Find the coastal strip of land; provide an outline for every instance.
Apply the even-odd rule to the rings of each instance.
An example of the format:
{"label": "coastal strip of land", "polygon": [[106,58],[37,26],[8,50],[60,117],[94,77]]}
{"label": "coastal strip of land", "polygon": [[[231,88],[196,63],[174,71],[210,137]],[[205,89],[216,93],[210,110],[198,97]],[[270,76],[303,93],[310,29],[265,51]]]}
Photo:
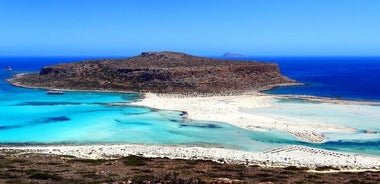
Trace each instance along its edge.
{"label": "coastal strip of land", "polygon": [[354,132],[357,130],[349,127],[319,123],[307,123],[284,120],[275,116],[266,116],[258,114],[251,110],[247,111],[246,109],[251,109],[267,107],[271,107],[276,99],[276,96],[268,95],[256,92],[247,92],[247,93],[236,95],[226,95],[202,96],[190,95],[192,96],[169,94],[164,94],[146,93],[142,99],[132,103],[129,105],[134,105],[160,109],[182,111],[187,112],[187,118],[193,120],[210,121],[225,122],[244,129],[259,131],[264,131],[272,129],[276,129],[280,131],[288,132],[303,141],[318,143],[322,143],[326,141],[322,134],[327,131],[334,132]]}
{"label": "coastal strip of land", "polygon": [[[48,146],[44,145],[36,146],[1,146],[0,150],[4,152],[21,151],[21,154],[28,153],[50,154],[61,155],[71,155],[79,158],[94,159],[103,159],[118,158],[130,155],[138,155],[143,157],[181,159],[208,160],[224,163],[255,165],[274,167],[283,167],[292,166],[314,168],[327,166],[328,167],[338,168],[343,171],[380,170],[380,158],[375,156],[342,153],[296,145],[277,148],[263,152],[249,152],[237,150],[218,148],[192,147],[180,145],[167,146],[157,145],[140,145],[134,144],[112,145],[106,145],[54,145]],[[215,94],[209,95],[202,94],[198,95],[143,93],[142,98],[135,102],[119,105],[128,105],[141,106],[158,109],[180,111],[186,112],[187,120],[195,120],[212,121],[228,123],[241,128],[257,131],[266,131],[271,129],[275,129],[290,133],[300,140],[317,143],[322,143],[326,141],[322,134],[327,131],[342,132],[353,132],[358,131],[353,128],[342,126],[319,123],[306,123],[288,121],[271,116],[260,115],[245,109],[253,109],[258,108],[271,107],[278,98],[293,98],[296,96],[287,96],[269,95],[253,91],[249,91],[244,93],[234,93],[222,95]],[[344,101],[315,98],[302,97],[301,99],[330,103],[341,103],[345,104],[350,102]]]}
{"label": "coastal strip of land", "polygon": [[67,155],[74,156],[79,158],[94,159],[107,159],[118,158],[131,155],[136,155],[145,157],[156,158],[186,159],[199,160],[209,160],[224,163],[267,166],[277,166],[281,167],[292,166],[314,168],[326,166],[343,170],[376,170],[380,169],[380,158],[367,156],[363,155],[342,153],[300,146],[288,146],[277,148],[263,152],[250,152],[220,148],[191,147],[181,146],[143,145],[136,144],[108,145],[54,145],[48,146],[44,145],[38,146],[10,146],[0,147],[0,151],[4,153],[9,152],[19,152],[19,154],[32,153],[44,154]]}

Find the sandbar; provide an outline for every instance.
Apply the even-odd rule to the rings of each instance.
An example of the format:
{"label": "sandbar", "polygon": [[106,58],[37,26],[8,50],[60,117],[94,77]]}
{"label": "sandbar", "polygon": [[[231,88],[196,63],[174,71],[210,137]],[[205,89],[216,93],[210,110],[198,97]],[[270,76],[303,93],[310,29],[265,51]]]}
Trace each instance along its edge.
{"label": "sandbar", "polygon": [[284,120],[275,116],[268,116],[257,114],[253,112],[248,112],[244,109],[253,109],[273,106],[274,102],[278,96],[264,94],[257,92],[249,92],[241,94],[202,96],[193,95],[189,96],[172,94],[165,94],[145,93],[142,99],[135,102],[130,103],[130,105],[141,106],[166,110],[183,111],[187,113],[187,119],[193,120],[223,122],[245,129],[259,131],[264,131],[272,129],[276,129],[280,131],[288,132],[303,141],[318,143],[322,143],[326,141],[322,134],[325,132],[353,132],[357,131],[355,128],[343,126],[320,123],[308,123],[306,124],[301,122]]}

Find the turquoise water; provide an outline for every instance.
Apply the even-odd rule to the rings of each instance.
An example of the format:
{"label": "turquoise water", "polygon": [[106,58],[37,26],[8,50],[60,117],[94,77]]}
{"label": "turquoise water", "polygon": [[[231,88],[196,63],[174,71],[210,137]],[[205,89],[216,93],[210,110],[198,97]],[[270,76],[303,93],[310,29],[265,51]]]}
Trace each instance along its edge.
{"label": "turquoise water", "polygon": [[198,121],[184,122],[182,112],[157,110],[119,104],[139,100],[139,95],[132,93],[127,94],[115,93],[81,92],[67,92],[63,95],[46,95],[46,91],[35,89],[26,89],[11,86],[4,80],[19,72],[36,70],[37,66],[11,72],[7,71],[0,71],[0,144],[88,144],[111,143],[117,144],[124,143],[154,144],[163,145],[186,145],[210,147],[220,147],[251,151],[262,151],[279,146],[296,144],[332,150],[370,154],[380,156],[380,134],[365,134],[362,130],[375,130],[379,132],[380,106],[354,106],[348,109],[338,106],[329,106],[296,99],[277,101],[275,108],[256,109],[256,113],[260,113],[268,115],[280,115],[284,118],[292,119],[301,117],[307,119],[305,123],[325,121],[325,123],[348,126],[359,129],[360,131],[348,134],[326,133],[329,142],[321,144],[312,144],[299,141],[289,134],[273,130],[262,132],[250,131],[219,122],[202,122]]}
{"label": "turquoise water", "polygon": [[224,123],[208,122],[184,122],[183,113],[175,111],[163,111],[120,104],[133,101],[139,98],[139,94],[129,93],[70,92],[60,95],[47,95],[45,90],[17,88],[3,82],[1,90],[0,121],[0,143],[7,144],[21,143],[36,144],[76,144],[119,143],[134,143],[168,145],[177,145],[175,144],[231,148],[252,151],[261,151],[299,141],[289,135],[278,131],[254,132],[238,128]]}
{"label": "turquoise water", "polygon": [[2,121],[0,127],[0,143],[27,143],[44,144],[49,143],[53,144],[68,143],[81,144],[104,143],[132,143],[155,144],[182,144],[233,148],[254,151],[260,151],[283,145],[287,142],[296,142],[293,137],[277,131],[265,132],[252,132],[234,127],[227,124],[211,122],[184,122],[182,112],[153,110],[148,108],[135,107],[126,105],[120,106],[119,103],[128,102],[138,99],[138,94],[97,93],[81,92],[65,92],[65,95],[46,95],[44,90],[28,90],[24,89],[15,94],[9,94],[1,98],[6,102],[0,105]]}
{"label": "turquoise water", "polygon": [[[298,99],[279,99],[274,102],[274,107],[257,108],[252,110],[255,114],[259,114],[279,118],[288,121],[303,123],[310,123],[327,124],[348,127],[354,128],[360,130],[371,130],[380,132],[380,106],[369,105],[343,104],[322,103]],[[364,137],[367,134],[363,134]]]}
{"label": "turquoise water", "polygon": [[[209,147],[219,147],[253,151],[262,151],[279,146],[295,144],[327,149],[379,155],[379,134],[363,134],[359,133],[343,134],[325,134],[332,140],[323,144],[313,144],[298,141],[293,137],[285,133],[273,130],[262,132],[250,131],[219,122],[202,122],[198,121],[184,122],[183,113],[175,111],[163,111],[125,105],[120,106],[120,103],[130,102],[138,99],[140,95],[132,93],[123,94],[117,93],[71,92],[65,92],[65,95],[46,95],[44,90],[26,89],[12,87],[12,93],[3,93],[0,116],[2,119],[0,125],[0,143],[7,144],[22,143],[33,144],[66,144],[133,143],[167,145],[191,145]],[[283,102],[279,102],[277,107],[268,109],[256,109],[257,113],[270,115],[275,113],[284,117],[292,118],[301,115],[305,118],[309,117],[309,121],[316,121],[320,118],[334,124],[334,117],[329,116],[325,113],[335,114],[332,110],[327,108],[320,111],[312,110],[315,104],[296,101],[286,101],[287,109],[282,111]],[[347,127],[360,122],[356,119],[346,122]],[[342,113],[340,118],[352,118],[348,114]],[[378,126],[367,123],[375,130],[379,130]],[[371,108],[380,108],[376,106],[367,106]],[[364,140],[363,135],[368,135]],[[363,116],[367,119],[372,117]],[[373,109],[374,113],[378,109]]]}
{"label": "turquoise water", "polygon": [[[302,144],[309,146],[327,149],[352,152],[364,153],[376,155],[380,155],[380,106],[368,105],[354,105],[340,104],[322,103],[293,98],[295,99],[280,99],[274,101],[274,106],[270,107],[251,109],[246,109],[246,111],[287,121],[308,124],[308,123],[327,124],[354,128],[359,130],[355,132],[344,133],[334,132],[327,132],[322,135],[329,141],[323,144]],[[376,133],[365,133],[369,130]]]}

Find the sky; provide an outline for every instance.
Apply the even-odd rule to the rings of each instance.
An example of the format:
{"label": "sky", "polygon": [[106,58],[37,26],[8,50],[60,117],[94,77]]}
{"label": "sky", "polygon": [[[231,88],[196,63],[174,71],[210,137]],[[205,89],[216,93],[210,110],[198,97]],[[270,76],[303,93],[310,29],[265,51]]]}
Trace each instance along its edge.
{"label": "sky", "polygon": [[380,56],[380,0],[11,0],[0,0],[0,56],[129,56],[136,55],[144,51],[175,51],[204,56],[219,56],[226,52],[240,53],[249,56]]}

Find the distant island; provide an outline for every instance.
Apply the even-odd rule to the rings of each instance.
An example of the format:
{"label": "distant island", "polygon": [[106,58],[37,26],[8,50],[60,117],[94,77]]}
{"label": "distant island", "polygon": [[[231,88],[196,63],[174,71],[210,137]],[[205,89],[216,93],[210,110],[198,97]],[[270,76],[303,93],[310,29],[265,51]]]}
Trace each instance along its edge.
{"label": "distant island", "polygon": [[244,54],[236,53],[226,52],[228,53],[224,53],[222,56],[222,57],[227,58],[241,58],[246,56]]}
{"label": "distant island", "polygon": [[232,93],[253,90],[257,91],[276,86],[296,84],[295,81],[284,76],[280,72],[279,66],[274,63],[270,63],[251,61],[240,61],[216,59],[199,57],[177,52],[143,52],[142,54],[134,57],[122,59],[114,59],[94,60],[72,63],[60,64],[52,66],[46,66],[41,69],[39,73],[34,73],[18,75],[9,81],[14,85],[26,87],[56,89],[95,90],[127,91],[142,92],[171,93],[179,93],[183,94],[198,93]]}

